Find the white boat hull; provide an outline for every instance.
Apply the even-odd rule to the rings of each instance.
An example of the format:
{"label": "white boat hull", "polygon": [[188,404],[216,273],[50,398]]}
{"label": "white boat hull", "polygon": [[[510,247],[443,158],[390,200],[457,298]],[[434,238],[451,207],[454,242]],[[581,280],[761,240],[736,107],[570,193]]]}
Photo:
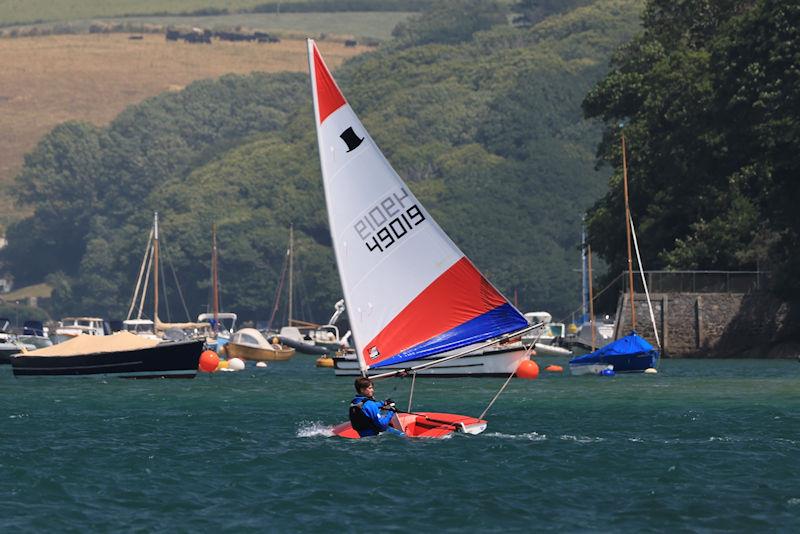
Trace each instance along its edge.
{"label": "white boat hull", "polygon": [[614,367],[607,364],[597,363],[598,364],[578,365],[569,365],[571,375],[575,376],[586,375],[599,375],[603,371],[609,368],[613,368]]}
{"label": "white boat hull", "polygon": [[[458,358],[418,371],[418,376],[435,377],[506,377],[515,372],[520,362],[530,357],[522,344],[516,343],[500,348],[495,348]],[[342,355],[333,356],[335,376],[359,376],[361,372],[354,352]],[[381,374],[385,372],[404,370],[417,365],[440,359],[450,353],[444,353],[431,358],[426,358],[398,365],[392,365],[372,370],[372,374]]]}
{"label": "white boat hull", "polygon": [[573,355],[572,351],[566,348],[553,345],[549,345],[545,344],[535,343],[534,348],[538,356],[559,356],[570,357]]}

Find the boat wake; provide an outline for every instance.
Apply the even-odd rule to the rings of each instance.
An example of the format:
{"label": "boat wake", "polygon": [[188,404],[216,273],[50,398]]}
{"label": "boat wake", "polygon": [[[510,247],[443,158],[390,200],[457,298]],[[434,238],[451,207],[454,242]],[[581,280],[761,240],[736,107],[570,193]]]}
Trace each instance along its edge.
{"label": "boat wake", "polygon": [[601,437],[582,436],[570,435],[563,435],[559,438],[564,441],[571,441],[579,443],[592,443],[605,441],[605,439]]}
{"label": "boat wake", "polygon": [[331,437],[334,435],[332,431],[333,427],[329,425],[326,425],[320,422],[310,422],[306,421],[299,424],[296,435],[301,438],[316,437]]}
{"label": "boat wake", "polygon": [[520,434],[508,434],[497,432],[487,433],[486,436],[489,437],[494,437],[504,439],[515,439],[533,441],[543,441],[547,440],[547,436],[543,434],[539,434],[535,432],[532,432]]}

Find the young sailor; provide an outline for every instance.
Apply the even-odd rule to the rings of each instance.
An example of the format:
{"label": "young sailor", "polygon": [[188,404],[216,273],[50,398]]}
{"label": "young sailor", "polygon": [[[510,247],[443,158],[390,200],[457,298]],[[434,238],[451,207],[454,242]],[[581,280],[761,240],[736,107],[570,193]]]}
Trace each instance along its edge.
{"label": "young sailor", "polygon": [[388,430],[400,433],[389,426],[395,412],[388,408],[393,408],[394,403],[389,399],[383,403],[374,399],[374,384],[369,378],[360,377],[355,380],[355,387],[357,394],[349,407],[349,418],[353,429],[357,431],[360,437],[373,436]]}

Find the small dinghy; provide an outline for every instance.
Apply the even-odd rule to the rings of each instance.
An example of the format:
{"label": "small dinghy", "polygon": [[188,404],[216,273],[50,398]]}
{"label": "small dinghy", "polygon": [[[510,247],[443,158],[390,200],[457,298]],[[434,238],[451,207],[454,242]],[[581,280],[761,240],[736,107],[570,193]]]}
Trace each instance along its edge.
{"label": "small dinghy", "polygon": [[[325,64],[313,40],[308,40],[308,54],[320,161],[332,240],[361,375],[382,378],[400,375],[416,376],[416,371],[467,355],[519,335],[535,327],[485,278],[435,221],[385,158],[344,97]],[[455,432],[478,434],[486,428],[487,422],[481,418],[434,412],[414,413],[409,411],[395,413],[393,427],[408,436],[440,438]],[[358,439],[358,434],[348,422],[335,427],[334,435]],[[510,369],[512,374],[529,355],[522,349]],[[420,364],[426,358],[434,360]]]}

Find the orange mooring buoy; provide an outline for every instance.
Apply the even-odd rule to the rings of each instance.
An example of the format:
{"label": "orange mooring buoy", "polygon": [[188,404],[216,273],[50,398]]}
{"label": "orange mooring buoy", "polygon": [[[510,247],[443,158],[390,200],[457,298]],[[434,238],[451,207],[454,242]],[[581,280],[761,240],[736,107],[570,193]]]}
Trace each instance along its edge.
{"label": "orange mooring buoy", "polygon": [[545,371],[552,372],[563,372],[563,370],[562,366],[556,365],[550,365],[545,368]]}
{"label": "orange mooring buoy", "polygon": [[525,379],[534,379],[538,377],[539,373],[539,369],[538,365],[535,361],[531,360],[524,360],[519,363],[515,373],[517,377]]}
{"label": "orange mooring buoy", "polygon": [[219,357],[215,352],[210,350],[206,350],[201,353],[199,361],[199,369],[205,372],[211,373],[217,370],[217,367],[219,363]]}

